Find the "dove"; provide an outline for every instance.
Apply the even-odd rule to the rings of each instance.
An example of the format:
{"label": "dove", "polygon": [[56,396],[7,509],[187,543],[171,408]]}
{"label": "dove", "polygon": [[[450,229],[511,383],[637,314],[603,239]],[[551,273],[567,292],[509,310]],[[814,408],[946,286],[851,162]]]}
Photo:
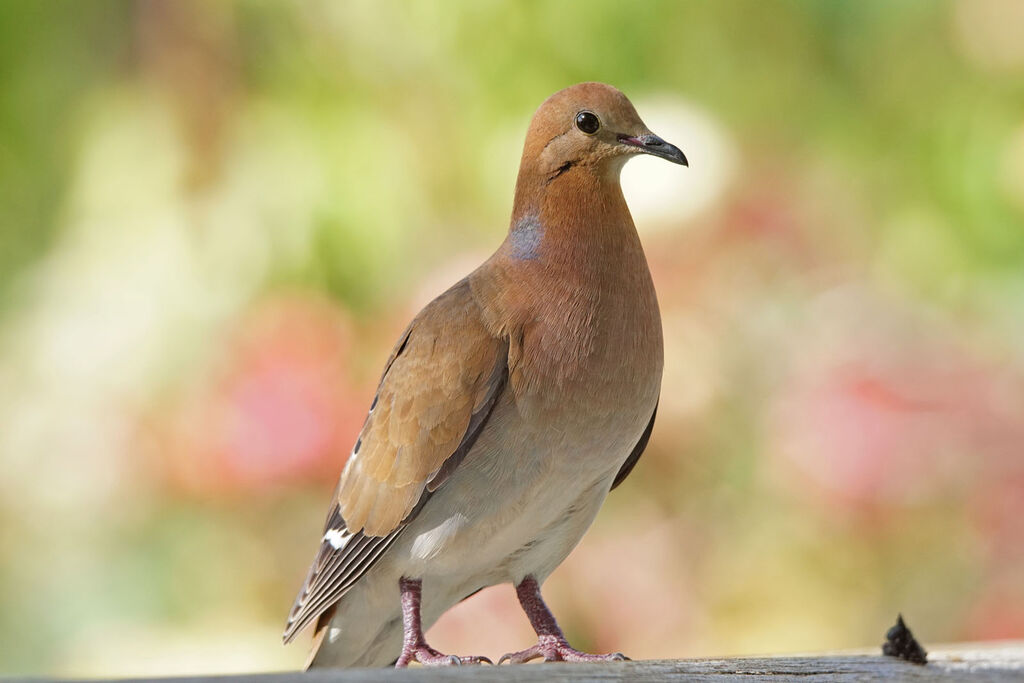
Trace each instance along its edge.
{"label": "dove", "polygon": [[622,654],[591,654],[572,649],[542,597],[540,586],[584,536],[609,492],[628,476],[645,449],[655,421],[663,371],[663,338],[658,303],[645,255],[619,183],[620,170],[628,159],[644,153],[687,167],[685,154],[647,129],[628,98],[613,86],[590,82],[565,88],[542,102],[529,125],[518,174],[508,235],[489,259],[422,309],[401,335],[389,356],[367,417],[339,478],[313,563],[287,620],[285,643],[310,624],[315,628],[309,667],[357,667],[491,663],[487,657],[444,654],[429,646],[423,634],[445,611],[485,587],[510,582],[538,638],[533,646],[505,655],[500,662],[619,660]]}

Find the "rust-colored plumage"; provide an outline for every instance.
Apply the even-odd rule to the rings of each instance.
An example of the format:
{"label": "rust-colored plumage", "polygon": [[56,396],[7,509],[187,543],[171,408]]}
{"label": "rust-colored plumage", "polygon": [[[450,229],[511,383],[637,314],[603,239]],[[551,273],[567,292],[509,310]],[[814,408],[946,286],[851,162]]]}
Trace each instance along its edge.
{"label": "rust-colored plumage", "polygon": [[[331,666],[452,662],[423,641],[421,620],[430,621],[459,600],[484,586],[513,581],[541,641],[534,648],[511,655],[512,660],[595,658],[569,648],[539,596],[539,583],[561,562],[585,531],[608,491],[630,472],[649,438],[660,387],[663,347],[657,302],[644,254],[619,186],[619,171],[631,154],[648,153],[685,165],[682,153],[647,130],[627,98],[609,85],[585,82],[554,94],[535,113],[524,146],[508,237],[491,258],[418,314],[391,353],[368,417],[339,482],[319,550],[289,618],[285,640],[316,619],[317,633],[312,664]],[[400,585],[402,628],[396,615]]]}

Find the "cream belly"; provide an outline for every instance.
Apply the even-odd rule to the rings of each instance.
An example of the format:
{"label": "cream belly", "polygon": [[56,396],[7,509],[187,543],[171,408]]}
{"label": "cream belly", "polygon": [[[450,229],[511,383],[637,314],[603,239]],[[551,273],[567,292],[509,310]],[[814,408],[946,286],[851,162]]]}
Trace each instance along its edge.
{"label": "cream belly", "polygon": [[569,554],[593,522],[617,472],[644,429],[657,398],[653,393],[643,418],[638,407],[619,418],[632,424],[610,436],[607,421],[601,429],[577,430],[585,425],[571,425],[564,431],[533,432],[528,427],[510,399],[500,401],[474,449],[446,485],[437,491],[380,561],[341,600],[327,636],[327,644],[317,654],[319,664],[357,661],[361,666],[387,665],[402,641],[398,581],[403,575],[423,578],[422,619],[426,629],[447,610],[478,589],[502,583],[516,583],[529,573],[542,582]]}

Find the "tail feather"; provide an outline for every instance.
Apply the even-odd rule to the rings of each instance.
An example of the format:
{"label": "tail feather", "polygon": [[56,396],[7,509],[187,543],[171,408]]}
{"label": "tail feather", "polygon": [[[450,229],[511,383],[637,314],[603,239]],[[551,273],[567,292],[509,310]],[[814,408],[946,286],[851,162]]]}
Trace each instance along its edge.
{"label": "tail feather", "polygon": [[336,611],[336,605],[333,605],[320,615],[317,621],[310,652],[303,670],[307,670],[313,667],[316,656],[319,651],[328,632],[330,623]]}
{"label": "tail feather", "polygon": [[359,615],[345,598],[320,616],[317,622],[311,651],[305,669],[326,668],[380,667],[392,665],[402,651],[402,623],[400,613],[387,611],[371,613],[359,610]]}

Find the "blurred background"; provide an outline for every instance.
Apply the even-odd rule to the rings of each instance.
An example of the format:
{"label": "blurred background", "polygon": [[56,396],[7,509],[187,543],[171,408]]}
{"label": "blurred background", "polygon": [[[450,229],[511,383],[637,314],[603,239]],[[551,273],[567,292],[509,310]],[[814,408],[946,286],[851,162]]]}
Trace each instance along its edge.
{"label": "blurred background", "polygon": [[[877,645],[900,610],[923,642],[1024,637],[1024,40],[1024,4],[1010,0],[587,2],[5,2],[0,11],[0,672],[87,675],[249,671],[298,667],[307,645],[280,646],[285,616],[315,550],[331,489],[360,426],[391,344],[417,309],[489,255],[505,234],[520,149],[530,115],[547,95],[574,82],[601,79],[627,92],[650,127],[687,152],[689,170],[645,158],[629,163],[622,179],[660,292],[666,343],[666,370],[659,419],[646,456],[545,590],[575,646],[643,658],[797,651]],[[429,636],[441,650],[496,656],[534,640],[508,585],[487,590],[446,615]]]}

